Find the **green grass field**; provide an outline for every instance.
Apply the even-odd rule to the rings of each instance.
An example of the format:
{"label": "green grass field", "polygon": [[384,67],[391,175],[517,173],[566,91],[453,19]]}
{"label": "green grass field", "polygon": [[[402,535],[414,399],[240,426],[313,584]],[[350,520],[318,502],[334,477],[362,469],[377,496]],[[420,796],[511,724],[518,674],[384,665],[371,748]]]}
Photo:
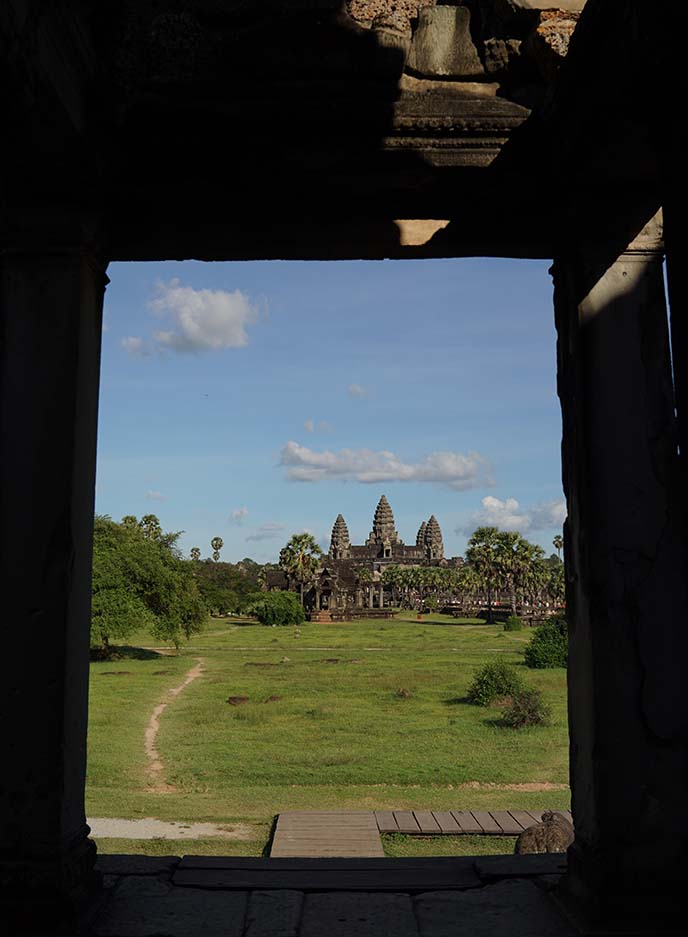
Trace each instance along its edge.
{"label": "green grass field", "polygon": [[[87,808],[89,816],[248,823],[254,832],[249,842],[217,840],[189,843],[102,840],[103,851],[211,852],[260,855],[275,814],[288,809],[482,809],[568,807],[567,772],[566,684],[564,670],[530,671],[522,665],[522,650],[530,635],[436,615],[379,622],[304,625],[299,628],[272,628],[234,619],[214,620],[177,655],[126,650],[119,661],[92,663]],[[517,664],[528,681],[542,690],[554,713],[551,726],[515,731],[496,725],[500,710],[475,707],[462,701],[475,668],[495,655]],[[177,685],[201,657],[205,672],[174,699],[162,715],[158,743],[166,792],[151,792],[143,735],[153,709]],[[390,837],[387,846],[390,855],[440,854],[447,849],[458,850],[469,838],[421,839]],[[153,644],[149,635],[141,632],[130,641],[138,648]],[[231,696],[249,696],[249,703],[233,707],[225,701]],[[529,790],[523,787],[553,784],[564,789]],[[499,851],[510,851],[513,843],[505,841]]]}

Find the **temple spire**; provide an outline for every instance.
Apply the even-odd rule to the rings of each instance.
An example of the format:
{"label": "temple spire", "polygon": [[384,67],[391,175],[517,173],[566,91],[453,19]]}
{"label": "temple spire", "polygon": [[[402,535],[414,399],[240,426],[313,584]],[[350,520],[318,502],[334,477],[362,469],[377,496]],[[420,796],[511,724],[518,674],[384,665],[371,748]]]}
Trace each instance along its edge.
{"label": "temple spire", "polygon": [[427,528],[427,522],[423,521],[421,524],[417,533],[416,542],[416,547],[425,547],[425,536]]}
{"label": "temple spire", "polygon": [[380,499],[375,511],[372,531],[367,541],[369,545],[384,545],[388,547],[401,542],[395,527],[395,523],[393,513],[390,505],[384,493]]}
{"label": "temple spire", "polygon": [[426,555],[431,559],[442,559],[444,555],[443,542],[441,530],[440,526],[434,514],[428,519],[424,540],[425,538]]}
{"label": "temple spire", "polygon": [[335,559],[341,559],[350,556],[350,539],[347,525],[341,512],[335,520],[332,531],[329,555]]}

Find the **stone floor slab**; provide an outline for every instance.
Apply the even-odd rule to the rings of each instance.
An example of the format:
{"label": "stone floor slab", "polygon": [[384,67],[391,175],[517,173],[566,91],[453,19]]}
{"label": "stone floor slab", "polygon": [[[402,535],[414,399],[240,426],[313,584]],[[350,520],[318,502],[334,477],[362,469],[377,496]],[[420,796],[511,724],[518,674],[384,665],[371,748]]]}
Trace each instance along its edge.
{"label": "stone floor slab", "polygon": [[563,875],[567,868],[567,855],[563,853],[546,853],[542,854],[533,854],[496,856],[485,856],[475,859],[475,870],[483,882],[496,881],[508,878],[525,878],[546,875]]}
{"label": "stone floor slab", "polygon": [[158,856],[107,854],[98,853],[96,868],[105,875],[136,876],[171,874],[179,863],[181,861],[179,857],[171,856]]}
{"label": "stone floor slab", "polygon": [[282,891],[256,891],[251,894],[247,913],[244,937],[297,937],[301,918],[302,907],[304,899],[303,892],[284,890]]}
{"label": "stone floor slab", "polygon": [[108,905],[91,926],[92,937],[183,937],[242,937],[246,912],[247,894],[243,892],[207,892],[175,887],[154,877],[130,877],[121,881]]}
{"label": "stone floor slab", "polygon": [[444,891],[419,895],[415,900],[415,909],[422,937],[574,937],[577,933],[562,915],[548,894],[530,881],[512,880],[464,892]]}
{"label": "stone floor slab", "polygon": [[393,937],[420,937],[410,897],[405,894],[389,894],[336,892],[306,895],[300,933],[300,937],[382,937],[386,935]]}

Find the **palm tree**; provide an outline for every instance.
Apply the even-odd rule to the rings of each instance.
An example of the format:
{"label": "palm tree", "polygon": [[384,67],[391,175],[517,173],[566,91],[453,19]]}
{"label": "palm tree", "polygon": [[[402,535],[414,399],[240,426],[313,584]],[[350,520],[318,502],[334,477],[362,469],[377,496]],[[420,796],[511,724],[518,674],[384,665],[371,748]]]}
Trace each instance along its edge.
{"label": "palm tree", "polygon": [[192,561],[197,562],[200,560],[201,551],[199,547],[192,547],[190,551],[190,557]]}
{"label": "palm tree", "polygon": [[561,551],[564,545],[563,537],[558,534],[553,539],[553,545],[557,551],[557,555],[560,560],[561,558]]}
{"label": "palm tree", "polygon": [[487,622],[492,624],[492,601],[495,589],[499,586],[501,569],[499,562],[499,531],[497,527],[484,526],[476,529],[469,539],[466,552],[466,561],[474,571],[487,595]]}
{"label": "palm tree", "polygon": [[147,539],[158,540],[162,537],[162,528],[159,520],[157,516],[153,514],[147,514],[142,517],[138,525]]}
{"label": "palm tree", "polygon": [[217,562],[220,557],[220,552],[224,544],[222,538],[216,535],[211,541],[211,546],[213,550],[213,560]]}
{"label": "palm tree", "polygon": [[288,577],[299,583],[301,603],[304,604],[304,588],[306,583],[312,581],[324,555],[315,538],[312,534],[305,532],[293,535],[285,546],[280,552],[279,559],[279,565]]}
{"label": "palm tree", "polygon": [[390,588],[392,605],[397,606],[398,590],[401,583],[401,575],[402,571],[400,565],[393,564],[386,567],[383,572],[381,579],[383,586]]}
{"label": "palm tree", "polygon": [[518,533],[509,531],[498,533],[498,565],[502,582],[509,589],[512,615],[517,615],[517,592],[520,587],[522,590],[528,580],[533,578],[536,565],[544,557],[544,552],[540,546],[529,542]]}

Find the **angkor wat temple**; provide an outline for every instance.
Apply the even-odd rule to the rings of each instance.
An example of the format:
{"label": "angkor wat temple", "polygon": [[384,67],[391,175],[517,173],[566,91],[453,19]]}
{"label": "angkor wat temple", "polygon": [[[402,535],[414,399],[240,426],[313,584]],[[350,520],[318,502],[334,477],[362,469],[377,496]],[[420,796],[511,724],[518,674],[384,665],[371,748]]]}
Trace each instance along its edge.
{"label": "angkor wat temple", "polygon": [[[351,544],[347,524],[342,514],[338,514],[333,526],[329,550],[314,582],[304,595],[305,605],[312,618],[329,619],[345,619],[356,616],[357,610],[377,610],[381,612],[390,606],[390,596],[382,581],[382,574],[387,565],[459,565],[461,558],[445,559],[441,528],[434,514],[420,524],[414,545],[407,545],[399,536],[390,504],[383,493],[374,512],[372,529],[364,545]],[[267,588],[272,591],[297,587],[296,583],[290,583],[281,569],[268,573]]]}

